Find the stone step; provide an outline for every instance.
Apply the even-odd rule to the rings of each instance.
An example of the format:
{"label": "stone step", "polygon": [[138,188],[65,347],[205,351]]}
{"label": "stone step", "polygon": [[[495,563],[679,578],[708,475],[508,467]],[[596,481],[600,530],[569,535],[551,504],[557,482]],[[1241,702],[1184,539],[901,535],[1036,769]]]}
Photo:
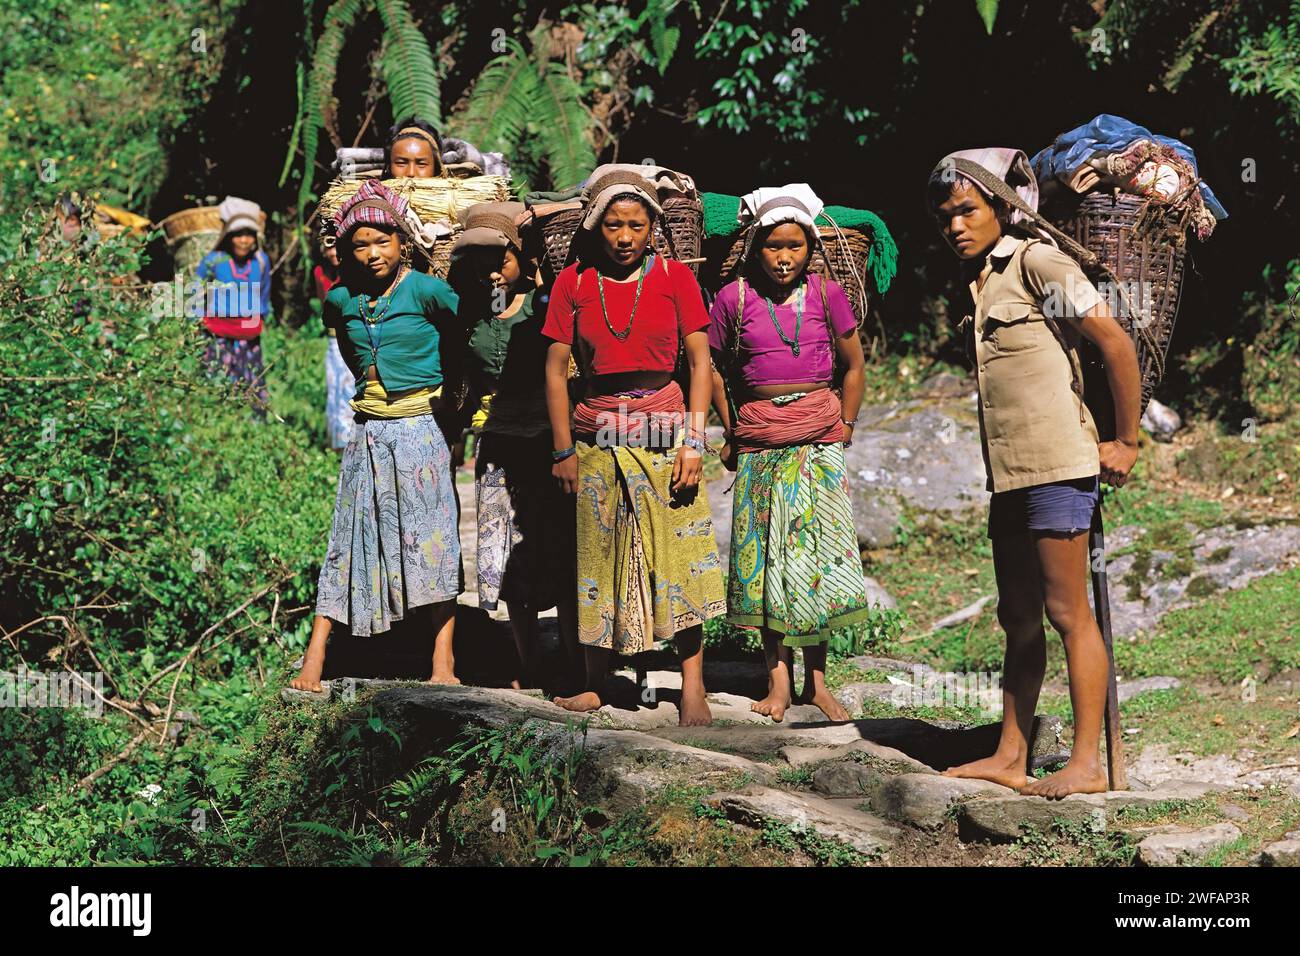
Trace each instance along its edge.
{"label": "stone step", "polygon": [[760,827],[769,820],[785,825],[796,831],[811,830],[823,837],[839,840],[871,858],[881,858],[901,835],[901,831],[872,814],[857,809],[851,800],[835,801],[804,793],[796,793],[755,785],[735,793],[718,793],[706,798],[705,803],[718,808],[730,818],[750,826]]}
{"label": "stone step", "polygon": [[1220,789],[1212,784],[1187,783],[1148,791],[1112,791],[1094,794],[1073,794],[1060,800],[1050,800],[1045,797],[1016,795],[976,799],[963,804],[958,812],[959,836],[966,841],[1012,842],[1020,836],[1022,824],[1030,824],[1042,832],[1048,832],[1055,819],[1076,823],[1085,823],[1100,832],[1116,821],[1115,815],[1121,808],[1131,806],[1146,806],[1169,800],[1193,800]]}

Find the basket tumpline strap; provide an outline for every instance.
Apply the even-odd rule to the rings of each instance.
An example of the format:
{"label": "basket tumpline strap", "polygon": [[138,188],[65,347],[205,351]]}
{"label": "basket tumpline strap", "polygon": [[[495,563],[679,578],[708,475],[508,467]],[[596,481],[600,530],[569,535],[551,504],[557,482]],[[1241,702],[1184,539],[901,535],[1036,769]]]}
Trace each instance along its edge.
{"label": "basket tumpline strap", "polygon": [[[1023,213],[1061,244],[1075,259],[1107,276],[1114,284],[1116,290],[1124,299],[1130,315],[1142,318],[1134,309],[1118,278],[1096,253],[1089,250],[1061,231],[1028,205],[1005,181],[993,175],[987,168],[963,157],[956,157],[951,160],[954,169],[985,186],[995,195]],[[1135,321],[1130,323],[1133,335],[1141,340],[1156,366],[1156,382],[1164,378],[1164,356],[1145,324]],[[1021,266],[1023,272],[1024,264],[1022,255]]]}
{"label": "basket tumpline strap", "polygon": [[1065,247],[1073,257],[1091,267],[1108,270],[1098,255],[1080,244],[1052,224],[1023,200],[1010,185],[983,166],[963,157],[956,157],[951,160],[954,170],[984,186],[993,194],[1019,211]]}

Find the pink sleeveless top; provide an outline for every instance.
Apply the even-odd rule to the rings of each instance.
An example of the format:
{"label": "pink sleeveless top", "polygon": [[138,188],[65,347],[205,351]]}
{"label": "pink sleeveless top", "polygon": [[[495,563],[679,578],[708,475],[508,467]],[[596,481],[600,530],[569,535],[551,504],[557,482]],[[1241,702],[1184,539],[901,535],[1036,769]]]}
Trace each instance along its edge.
{"label": "pink sleeveless top", "polygon": [[[842,287],[832,280],[825,280],[818,274],[807,276],[805,309],[799,336],[800,355],[796,357],[774,328],[767,300],[746,282],[744,314],[741,318],[739,358],[743,380],[749,387],[803,382],[830,381],[834,366],[834,349],[822,303],[821,282],[825,282],[825,296],[830,328],[840,337],[854,331],[856,323],[852,308]],[[734,281],[720,290],[710,311],[709,342],[712,349],[725,352],[731,349],[739,300],[739,283]],[[797,311],[797,299],[788,304],[775,306],[775,316],[787,339],[794,340]]]}

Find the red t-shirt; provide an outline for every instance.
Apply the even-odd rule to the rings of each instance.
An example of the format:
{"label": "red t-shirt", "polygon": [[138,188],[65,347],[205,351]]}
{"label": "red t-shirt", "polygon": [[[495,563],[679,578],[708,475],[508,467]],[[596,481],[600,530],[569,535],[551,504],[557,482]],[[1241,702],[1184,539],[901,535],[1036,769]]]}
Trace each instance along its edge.
{"label": "red t-shirt", "polygon": [[330,290],[339,283],[341,277],[336,273],[331,276],[325,269],[323,265],[317,264],[313,271],[313,277],[316,289],[316,297],[323,302]]}
{"label": "red t-shirt", "polygon": [[[579,263],[573,263],[560,272],[553,287],[542,334],[555,341],[573,346],[575,315],[582,344],[581,354],[590,365],[589,374],[643,371],[674,371],[681,337],[707,329],[710,322],[696,278],[686,265],[656,256],[644,280],[631,331],[625,342],[617,340],[602,315],[597,272],[590,266],[583,268],[579,283]],[[615,282],[604,278],[603,285],[610,326],[621,333],[627,326],[636,296],[637,281]]]}

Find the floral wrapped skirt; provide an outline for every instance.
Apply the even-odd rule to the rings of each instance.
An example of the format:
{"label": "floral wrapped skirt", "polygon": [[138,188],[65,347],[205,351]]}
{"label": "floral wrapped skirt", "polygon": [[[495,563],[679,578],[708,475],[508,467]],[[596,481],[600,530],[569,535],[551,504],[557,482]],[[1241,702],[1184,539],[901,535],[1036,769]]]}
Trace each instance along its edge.
{"label": "floral wrapped skirt", "polygon": [[802,445],[740,453],[733,493],[733,518],[728,583],[728,621],[734,624],[767,628],[782,634],[786,646],[812,645],[829,640],[831,630],[865,620],[870,613],[845,471],[842,443]]}
{"label": "floral wrapped skirt", "polygon": [[721,567],[704,482],[692,493],[678,496],[670,488],[675,453],[681,446],[679,437],[675,448],[662,450],[633,446],[598,447],[578,440],[577,551],[579,641],[586,646],[607,648],[624,655],[653,649],[656,641],[671,639],[675,633],[726,613]]}
{"label": "floral wrapped skirt", "polygon": [[460,549],[448,447],[431,414],[395,419],[368,418],[358,423],[342,457],[333,526],[318,584],[317,613],[349,627],[355,637],[386,632],[411,609],[455,599],[459,591]]}

